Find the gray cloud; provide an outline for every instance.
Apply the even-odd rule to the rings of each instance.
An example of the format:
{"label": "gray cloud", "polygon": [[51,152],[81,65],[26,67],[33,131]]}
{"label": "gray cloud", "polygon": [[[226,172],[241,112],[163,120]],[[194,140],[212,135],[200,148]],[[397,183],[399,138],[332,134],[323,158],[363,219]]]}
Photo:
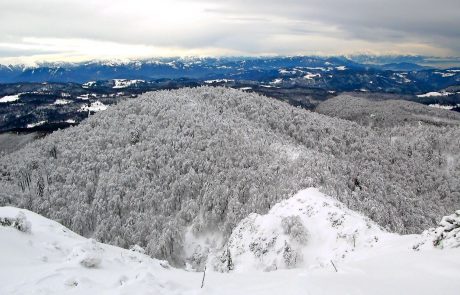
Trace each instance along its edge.
{"label": "gray cloud", "polygon": [[45,55],[52,54],[56,54],[60,52],[58,51],[49,50],[29,49],[10,48],[6,48],[0,47],[0,57],[4,58],[8,57],[25,56]]}
{"label": "gray cloud", "polygon": [[[270,1],[254,0],[250,2],[238,0],[230,0],[223,2],[228,11],[224,8],[219,11],[224,14],[240,13],[249,14],[257,13],[263,15],[280,16],[300,20],[314,20],[324,24],[336,26],[342,29],[350,35],[365,38],[371,37],[376,38],[373,29],[382,32],[399,32],[399,34],[415,34],[429,39],[437,35],[460,38],[460,1],[454,0],[433,1],[429,0],[388,0],[384,1],[368,0],[296,0]],[[381,37],[387,37],[392,34],[388,34]],[[241,8],[237,11],[235,7]]]}
{"label": "gray cloud", "polygon": [[[386,1],[368,0],[251,0],[228,0],[224,1],[208,0],[180,0],[158,1],[136,0],[128,1],[26,0],[0,2],[0,25],[2,29],[0,44],[17,45],[17,56],[27,52],[51,52],[60,51],[51,44],[44,47],[39,40],[52,38],[59,45],[59,40],[80,39],[126,45],[152,47],[152,54],[156,54],[154,48],[189,50],[208,52],[232,52],[242,54],[348,53],[362,51],[385,53],[389,52],[460,55],[460,0],[429,1],[425,0]],[[68,52],[67,47],[62,53]]]}

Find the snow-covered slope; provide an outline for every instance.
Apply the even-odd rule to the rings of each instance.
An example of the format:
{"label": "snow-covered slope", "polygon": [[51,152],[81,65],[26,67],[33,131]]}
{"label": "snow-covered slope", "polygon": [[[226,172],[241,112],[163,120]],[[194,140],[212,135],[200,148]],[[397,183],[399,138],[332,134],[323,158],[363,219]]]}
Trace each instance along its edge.
{"label": "snow-covered slope", "polygon": [[[174,277],[181,270],[169,269],[168,263],[152,259],[137,251],[131,251],[99,243],[93,240],[84,238],[76,234],[59,224],[32,212],[10,207],[0,207],[0,218],[14,219],[22,211],[31,226],[30,232],[22,232],[11,226],[0,226],[0,294],[175,294],[183,289],[176,283],[169,280],[169,276]],[[199,278],[196,283],[199,287]]]}
{"label": "snow-covered slope", "polygon": [[18,95],[13,95],[5,96],[0,98],[0,103],[3,103],[12,102],[16,101],[20,99],[20,94],[16,94]]}
{"label": "snow-covered slope", "polygon": [[[363,215],[348,209],[340,202],[320,192],[315,188],[309,188],[298,193],[289,199],[282,201],[274,206],[267,214],[263,215],[253,213],[239,223],[221,252],[215,257],[213,262],[216,270],[225,272],[231,270],[242,272],[250,270],[272,271],[281,269],[298,268],[316,269],[326,267],[331,267],[377,256],[390,249],[392,253],[398,249],[404,257],[418,250],[443,252],[436,249],[455,249],[453,253],[459,257],[460,251],[460,210],[449,216],[444,217],[437,228],[427,230],[421,235],[407,235],[403,236],[388,232]],[[456,273],[460,275],[460,267]]]}
{"label": "snow-covered slope", "polygon": [[114,84],[113,88],[116,89],[126,88],[137,84],[140,83],[145,83],[145,81],[143,80],[135,80],[119,79],[115,79],[113,80]]}
{"label": "snow-covered slope", "polygon": [[[237,226],[223,252],[230,250],[233,268],[228,274],[213,270],[216,261],[209,260],[203,288],[199,288],[204,274],[172,268],[165,262],[145,256],[139,246],[128,250],[103,244],[81,237],[59,224],[27,210],[0,206],[0,294],[265,294],[457,294],[460,289],[460,250],[457,236],[460,226],[460,211],[444,218],[439,228],[427,231],[422,235],[402,236],[386,232],[363,216],[346,208],[340,203],[314,189],[307,189],[276,205],[265,215],[251,214]],[[286,242],[291,247],[290,258],[295,252],[303,257],[294,264],[286,265]],[[278,270],[266,272],[259,270],[272,270],[274,260]]]}
{"label": "snow-covered slope", "polygon": [[96,112],[106,110],[108,107],[101,102],[100,101],[96,101],[88,105],[83,105],[80,109],[79,111],[84,112],[90,111],[92,112]]}
{"label": "snow-covered slope", "polygon": [[252,214],[243,220],[233,231],[225,250],[230,252],[235,270],[255,269],[272,270],[283,268],[306,267],[314,267],[327,265],[334,261],[339,261],[344,259],[355,252],[359,252],[378,245],[381,241],[397,236],[384,231],[376,224],[362,215],[348,209],[341,203],[321,193],[316,188],[309,188],[298,193],[294,196],[275,205],[267,215]]}

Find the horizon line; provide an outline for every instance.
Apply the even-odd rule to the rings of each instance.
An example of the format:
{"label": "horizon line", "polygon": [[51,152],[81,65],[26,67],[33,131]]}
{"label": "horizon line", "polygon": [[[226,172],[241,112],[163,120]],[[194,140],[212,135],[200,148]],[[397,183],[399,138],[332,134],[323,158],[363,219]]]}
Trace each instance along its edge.
{"label": "horizon line", "polygon": [[[344,58],[354,62],[353,58],[359,57],[382,58],[419,58],[422,60],[416,61],[411,61],[410,63],[418,64],[417,62],[428,64],[455,62],[460,64],[460,56],[440,56],[432,55],[410,54],[395,54],[389,53],[385,54],[373,53],[354,53],[352,54],[299,54],[291,55],[271,54],[249,55],[182,55],[140,57],[112,58],[91,58],[73,61],[65,60],[41,60],[30,62],[4,62],[0,61],[0,65],[7,67],[10,66],[33,66],[73,64],[79,64],[103,62],[124,63],[140,62],[156,60],[160,61],[163,60],[180,59],[184,60],[189,59],[233,59],[237,60],[254,59],[291,58],[302,57],[327,58]],[[371,62],[364,63],[360,62],[356,62],[363,64],[374,64]],[[401,63],[408,62],[410,61],[401,61]]]}

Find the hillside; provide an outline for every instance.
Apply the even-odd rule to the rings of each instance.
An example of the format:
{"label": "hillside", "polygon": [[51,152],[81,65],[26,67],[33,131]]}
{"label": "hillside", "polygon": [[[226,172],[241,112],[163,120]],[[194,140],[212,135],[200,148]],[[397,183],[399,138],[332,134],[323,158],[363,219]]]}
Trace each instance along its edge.
{"label": "hillside", "polygon": [[[357,97],[352,95],[344,94],[325,101],[321,103],[316,107],[315,111],[330,116],[336,117],[353,121],[365,126],[378,127],[395,127],[405,125],[416,125],[421,124],[425,125],[446,126],[455,126],[460,127],[460,113],[433,107],[426,106],[418,103],[402,100],[384,100],[370,99],[363,97]],[[374,97],[379,96],[374,94]]]}
{"label": "hillside", "polygon": [[107,243],[127,248],[135,244],[141,245],[152,256],[183,266],[188,257],[185,245],[187,236],[199,237],[214,232],[222,233],[221,242],[225,242],[237,224],[251,213],[265,214],[277,202],[304,188],[314,186],[343,202],[351,209],[362,212],[383,227],[401,233],[418,233],[434,224],[460,203],[459,128],[450,126],[418,126],[398,129],[386,134],[352,122],[320,115],[254,94],[223,88],[202,87],[149,93],[121,103],[91,117],[80,125],[50,135],[0,159],[0,205],[13,205],[29,209],[59,222],[80,234]]}
{"label": "hillside", "polygon": [[[253,232],[252,238],[263,237],[273,229],[279,230],[278,243],[284,238],[299,240],[298,229],[302,225],[309,234],[307,240],[296,249],[305,254],[303,264],[291,265],[290,269],[265,271],[254,269],[254,262],[265,261],[259,257],[248,256],[244,259],[231,247],[235,268],[228,273],[216,272],[209,261],[203,282],[203,273],[174,269],[165,262],[148,257],[138,245],[128,250],[103,244],[80,236],[59,224],[27,210],[0,206],[0,294],[129,294],[264,294],[339,294],[346,290],[347,294],[399,294],[403,289],[405,294],[418,295],[440,293],[448,295],[457,294],[460,286],[460,253],[457,248],[460,241],[450,238],[450,247],[432,247],[432,234],[401,236],[384,232],[362,215],[344,208],[344,205],[310,188],[277,205],[266,215],[257,216],[257,227],[251,227],[247,220],[240,223],[233,234]],[[274,248],[267,247],[263,255],[267,263],[269,257],[279,257],[283,260],[294,255],[278,254]],[[445,217],[442,222],[450,232],[458,232],[460,224],[460,212],[457,213],[457,228],[452,231],[452,217]],[[288,216],[293,221],[297,216],[297,226],[284,227]],[[414,252],[413,245],[425,241],[430,242]],[[332,222],[336,217],[342,218],[343,223]],[[354,233],[355,241],[344,233]],[[242,244],[251,240],[243,239],[235,242]],[[326,248],[316,246],[323,243]],[[289,228],[287,235],[282,233]],[[338,233],[344,234],[336,239]]]}
{"label": "hillside", "polygon": [[[232,264],[234,271],[251,270],[273,271],[280,269],[330,267],[332,261],[339,263],[355,258],[374,247],[378,248],[381,244],[398,236],[387,232],[367,218],[348,209],[341,203],[321,193],[316,188],[309,188],[299,192],[293,196],[276,204],[267,214],[263,215],[253,213],[241,221],[233,231],[225,247],[222,257],[226,258],[226,254],[231,257]],[[223,271],[229,262],[225,259],[224,264],[219,260],[215,261],[216,268]]]}

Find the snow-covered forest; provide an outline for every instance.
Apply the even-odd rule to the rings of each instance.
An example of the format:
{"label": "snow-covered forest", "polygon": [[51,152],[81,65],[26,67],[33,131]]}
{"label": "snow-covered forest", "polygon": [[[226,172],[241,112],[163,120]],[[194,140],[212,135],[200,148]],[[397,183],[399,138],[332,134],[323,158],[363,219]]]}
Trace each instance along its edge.
{"label": "snow-covered forest", "polygon": [[443,294],[457,294],[460,283],[460,238],[460,210],[442,219],[439,227],[428,230],[421,235],[401,235],[385,232],[367,218],[346,208],[339,202],[310,187],[277,204],[266,214],[252,214],[240,222],[234,231],[222,255],[211,255],[206,272],[198,272],[170,267],[168,262],[151,258],[137,245],[126,249],[110,246],[78,235],[54,221],[27,210],[10,207],[0,207],[0,294],[111,294],[153,294],[157,295],[240,294],[268,295],[273,294],[341,294],[345,289],[348,294],[409,294],[420,295]]}
{"label": "snow-covered forest", "polygon": [[383,227],[399,233],[419,233],[436,223],[443,216],[451,213],[460,203],[460,129],[458,124],[440,125],[425,124],[401,125],[378,129],[315,113],[258,95],[230,89],[203,87],[150,93],[121,103],[93,116],[78,126],[54,133],[0,159],[0,206],[12,205],[28,209],[57,221],[81,235],[126,248],[136,244],[142,246],[150,256],[167,260],[176,265],[183,265],[186,258],[184,247],[186,231],[197,237],[208,232],[221,232],[225,241],[239,222],[251,213],[266,213],[278,202],[307,187],[316,187],[342,202],[351,209],[361,212]]}
{"label": "snow-covered forest", "polygon": [[342,94],[322,102],[314,111],[330,116],[336,117],[353,121],[365,126],[371,126],[375,128],[389,128],[408,125],[418,125],[453,126],[460,127],[460,113],[427,106],[423,105],[419,103],[402,100],[384,99],[384,95],[371,93],[366,98],[347,94]]}

